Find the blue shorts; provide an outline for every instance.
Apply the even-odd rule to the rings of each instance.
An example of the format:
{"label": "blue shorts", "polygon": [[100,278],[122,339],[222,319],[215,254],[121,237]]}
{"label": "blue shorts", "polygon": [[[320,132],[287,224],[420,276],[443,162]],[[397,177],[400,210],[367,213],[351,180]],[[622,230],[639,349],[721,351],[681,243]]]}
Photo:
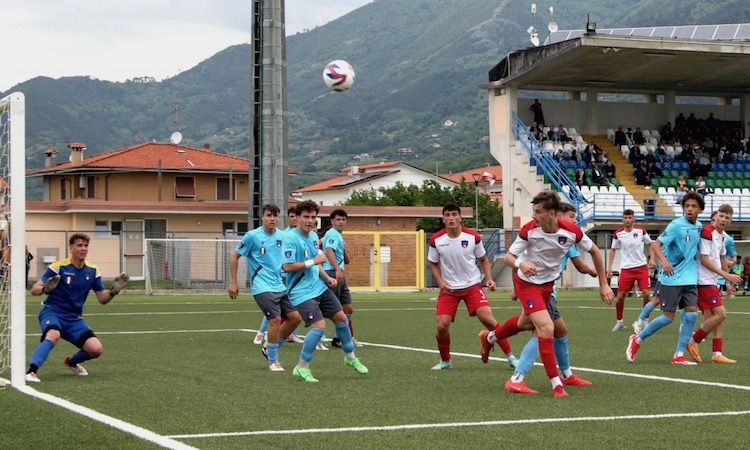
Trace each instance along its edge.
{"label": "blue shorts", "polygon": [[62,314],[46,306],[41,309],[38,317],[42,334],[41,340],[43,341],[47,332],[51,329],[55,329],[59,331],[62,338],[81,349],[88,338],[95,337],[94,332],[84,320],[80,317],[69,314]]}

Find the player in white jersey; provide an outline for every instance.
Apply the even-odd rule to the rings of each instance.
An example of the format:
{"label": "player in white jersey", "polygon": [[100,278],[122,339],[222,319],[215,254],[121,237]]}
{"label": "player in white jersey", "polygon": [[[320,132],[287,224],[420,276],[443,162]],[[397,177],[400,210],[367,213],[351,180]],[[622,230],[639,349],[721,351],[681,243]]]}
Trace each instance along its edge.
{"label": "player in white jersey", "polygon": [[[463,300],[470,316],[476,316],[489,331],[498,326],[491,309],[490,303],[482,287],[482,272],[484,273],[486,286],[493,292],[497,287],[492,277],[491,267],[479,234],[474,230],[462,226],[460,208],[455,204],[446,204],[442,211],[445,228],[432,235],[429,241],[428,258],[432,274],[440,290],[437,301],[436,314],[437,329],[436,338],[441,359],[431,370],[452,369],[450,350],[451,338],[449,331],[456,314],[459,303]],[[513,355],[509,343],[505,340],[499,343],[510,363],[514,368],[516,359]]]}
{"label": "player in white jersey", "polygon": [[621,257],[618,284],[618,293],[616,303],[616,323],[612,331],[619,331],[624,328],[623,321],[625,298],[637,282],[640,290],[643,294],[643,306],[650,302],[650,280],[649,269],[654,267],[654,258],[647,259],[644,250],[644,245],[650,245],[653,241],[645,229],[635,225],[635,218],[633,210],[627,208],[623,213],[622,222],[624,226],[614,232],[609,256],[607,278],[611,279],[613,275],[614,260],[617,249],[621,249]]}
{"label": "player in white jersey", "polygon": [[713,352],[711,360],[717,363],[736,363],[735,360],[723,356],[723,333],[726,311],[723,305],[722,297],[717,285],[719,276],[724,276],[727,282],[739,284],[741,277],[726,271],[726,226],[730,224],[732,220],[733,208],[727,204],[722,204],[713,217],[712,223],[701,230],[700,251],[700,256],[698,260],[698,307],[703,315],[703,323],[693,334],[687,346],[688,352],[696,362],[702,362],[697,345],[703,341],[709,333],[713,333],[712,348]]}
{"label": "player in white jersey", "polygon": [[[554,282],[560,274],[562,260],[573,245],[578,245],[581,249],[590,253],[599,277],[600,295],[603,301],[610,304],[614,295],[607,281],[602,254],[590,238],[576,225],[556,216],[561,203],[558,194],[552,191],[543,191],[535,196],[532,201],[533,209],[533,220],[524,226],[505,256],[505,264],[519,269],[514,279],[515,292],[523,307],[523,312],[516,321],[510,320],[499,326],[486,337],[489,342],[514,335],[526,327],[529,322],[533,323],[539,342],[539,350],[544,367],[553,389],[553,397],[568,397],[558,374],[553,342],[554,323],[547,309],[549,299],[553,292]],[[525,260],[516,258],[525,252]]]}

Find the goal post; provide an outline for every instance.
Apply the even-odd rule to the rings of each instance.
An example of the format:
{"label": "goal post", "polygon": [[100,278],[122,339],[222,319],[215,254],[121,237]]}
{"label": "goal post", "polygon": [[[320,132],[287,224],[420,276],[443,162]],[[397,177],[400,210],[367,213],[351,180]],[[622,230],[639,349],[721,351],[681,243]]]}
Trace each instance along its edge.
{"label": "goal post", "polygon": [[26,331],[25,315],[26,311],[25,299],[26,293],[25,259],[26,255],[25,234],[25,205],[26,197],[25,166],[25,98],[23,93],[16,92],[0,99],[0,383],[4,384],[8,381],[4,377],[9,376],[11,385],[18,388],[26,384],[24,379],[26,363],[25,335]]}

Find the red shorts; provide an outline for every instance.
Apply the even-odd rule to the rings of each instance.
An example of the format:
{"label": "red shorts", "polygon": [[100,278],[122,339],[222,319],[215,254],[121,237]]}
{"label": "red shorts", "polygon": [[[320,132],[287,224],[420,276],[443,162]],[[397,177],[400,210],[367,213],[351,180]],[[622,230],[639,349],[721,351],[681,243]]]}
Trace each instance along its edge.
{"label": "red shorts", "polygon": [[538,285],[527,282],[519,278],[517,274],[514,277],[514,286],[516,295],[523,308],[523,311],[527,316],[534,312],[547,310],[547,303],[554,290],[554,282]]}
{"label": "red shorts", "polygon": [[698,307],[700,311],[715,308],[723,305],[723,302],[721,294],[717,286],[707,285],[698,285]]}
{"label": "red shorts", "polygon": [[470,316],[475,316],[477,308],[484,306],[490,306],[490,303],[480,283],[468,288],[460,290],[455,290],[449,293],[441,291],[438,296],[437,303],[436,315],[450,315],[454,322],[458,306],[462,299],[465,303]]}
{"label": "red shorts", "polygon": [[619,292],[628,292],[632,290],[637,280],[637,282],[641,291],[650,289],[650,276],[647,265],[645,265],[638,267],[625,269],[621,269],[618,282],[618,288]]}

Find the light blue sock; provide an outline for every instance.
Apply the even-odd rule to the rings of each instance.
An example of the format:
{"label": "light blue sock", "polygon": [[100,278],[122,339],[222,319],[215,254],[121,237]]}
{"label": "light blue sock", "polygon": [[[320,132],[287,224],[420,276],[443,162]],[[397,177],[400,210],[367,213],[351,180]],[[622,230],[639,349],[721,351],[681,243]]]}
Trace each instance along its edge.
{"label": "light blue sock", "polygon": [[684,328],[685,322],[685,311],[684,309],[680,309],[679,311],[680,315],[680,324],[682,328]]}
{"label": "light blue sock", "polygon": [[317,345],[324,334],[325,330],[320,328],[316,328],[312,327],[307,333],[302,345],[302,348],[300,354],[300,358],[304,361],[309,363],[312,359]]}
{"label": "light blue sock", "polygon": [[645,321],[655,308],[655,307],[656,306],[649,302],[643,308],[639,316],[639,320],[644,321]]}
{"label": "light blue sock", "polygon": [[649,337],[660,329],[672,323],[672,319],[663,314],[658,317],[650,321],[648,325],[641,332],[638,337],[642,341]]}
{"label": "light blue sock", "polygon": [[268,318],[264,315],[260,326],[258,331],[262,333],[266,332],[268,328],[269,324],[269,322]]}
{"label": "light blue sock", "polygon": [[49,339],[44,339],[35,350],[31,359],[29,363],[38,366],[36,367],[41,367],[44,363],[48,357],[55,344]]}
{"label": "light blue sock", "polygon": [[539,356],[539,346],[537,337],[533,336],[526,344],[521,352],[519,362],[514,371],[525,376],[533,365],[533,364]]}
{"label": "light blue sock", "polygon": [[555,353],[557,360],[558,366],[561,371],[565,371],[570,369],[570,357],[568,345],[568,340],[567,335],[560,338],[554,338],[554,345]]}
{"label": "light blue sock", "polygon": [[268,352],[267,353],[269,364],[272,363],[277,362],[278,358],[278,355],[279,343],[269,343],[271,342],[267,343],[267,348]]}
{"label": "light blue sock", "polygon": [[295,328],[290,334],[291,335],[297,335],[299,330],[299,326]]}
{"label": "light blue sock", "polygon": [[693,333],[694,326],[698,316],[698,312],[683,312],[681,315],[682,324],[682,328],[680,332],[677,347],[677,352],[685,352],[687,345],[691,338]]}
{"label": "light blue sock", "polygon": [[353,353],[355,348],[352,339],[351,333],[348,325],[348,321],[343,321],[345,322],[335,323],[335,329],[336,335],[339,339],[341,343],[342,348],[345,354]]}

